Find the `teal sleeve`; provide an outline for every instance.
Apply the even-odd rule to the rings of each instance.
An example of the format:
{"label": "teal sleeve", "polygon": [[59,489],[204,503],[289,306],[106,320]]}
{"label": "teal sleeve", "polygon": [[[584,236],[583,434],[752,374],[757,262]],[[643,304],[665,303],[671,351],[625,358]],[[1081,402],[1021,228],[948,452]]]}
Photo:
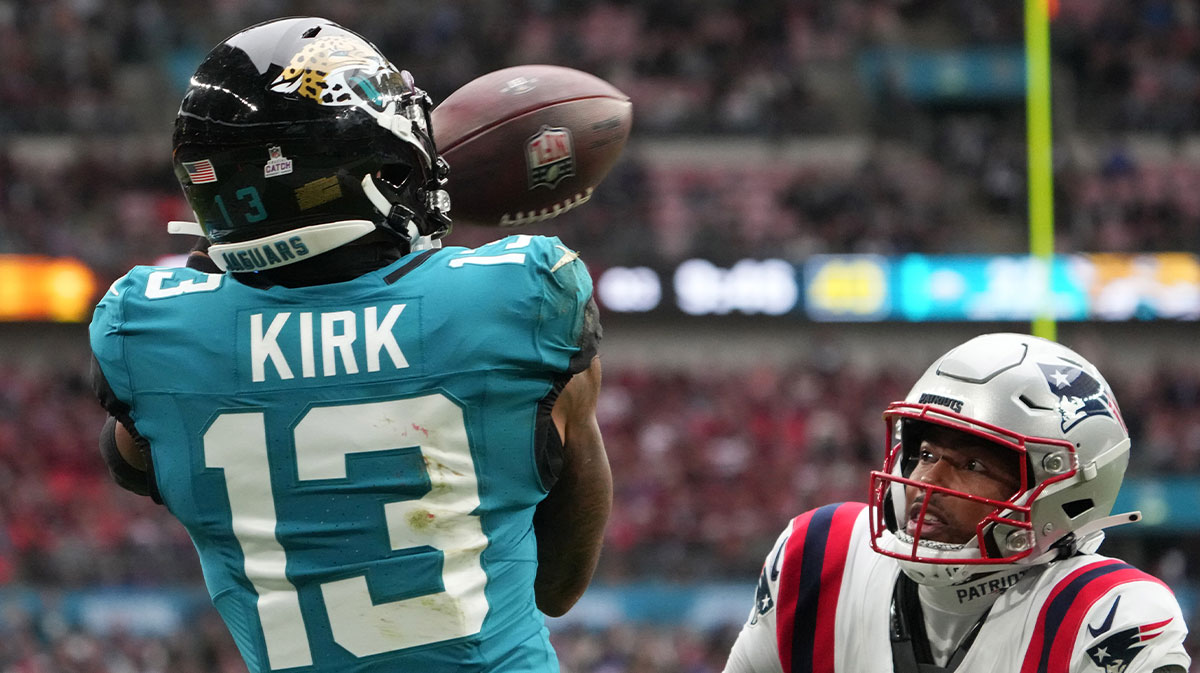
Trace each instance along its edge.
{"label": "teal sleeve", "polygon": [[132,386],[124,352],[124,325],[125,299],[133,291],[135,282],[130,273],[114,282],[96,307],[89,328],[89,335],[91,348],[99,367],[116,397],[127,403],[132,399]]}
{"label": "teal sleeve", "polygon": [[533,270],[538,274],[542,293],[537,342],[547,361],[566,364],[564,368],[573,373],[587,366],[595,352],[600,328],[592,297],[592,280],[586,266],[577,252],[567,247],[557,237],[539,238],[535,250]]}

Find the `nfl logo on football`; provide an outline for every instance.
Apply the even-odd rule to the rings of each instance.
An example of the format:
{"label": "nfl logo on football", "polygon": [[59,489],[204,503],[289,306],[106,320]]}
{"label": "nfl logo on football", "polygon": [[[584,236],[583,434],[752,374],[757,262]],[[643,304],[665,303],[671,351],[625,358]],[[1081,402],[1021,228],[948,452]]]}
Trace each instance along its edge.
{"label": "nfl logo on football", "polygon": [[293,162],[292,160],[282,156],[282,151],[280,146],[271,146],[269,149],[269,159],[264,168],[264,177],[269,178],[282,175],[293,173]]}
{"label": "nfl logo on football", "polygon": [[529,176],[530,190],[542,186],[553,189],[561,180],[574,175],[574,162],[572,140],[567,128],[543,126],[538,133],[529,139],[526,144],[526,154]]}

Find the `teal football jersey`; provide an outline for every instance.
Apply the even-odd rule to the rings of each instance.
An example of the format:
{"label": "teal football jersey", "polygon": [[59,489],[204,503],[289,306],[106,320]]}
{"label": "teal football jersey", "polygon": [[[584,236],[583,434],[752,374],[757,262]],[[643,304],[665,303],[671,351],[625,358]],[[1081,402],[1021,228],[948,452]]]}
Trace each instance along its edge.
{"label": "teal football jersey", "polygon": [[154,478],[164,503],[187,529],[198,551],[208,591],[253,673],[285,670],[372,673],[407,671],[556,671],[559,667],[533,595],[537,548],[531,518],[549,486],[538,448],[539,404],[591,356],[580,346],[592,281],[579,257],[553,237],[513,236],[476,249],[447,248],[408,255],[389,266],[350,281],[311,287],[252,287],[230,277],[180,268],[137,267],[113,285],[98,306],[90,326],[92,349],[108,384],[150,445]]}

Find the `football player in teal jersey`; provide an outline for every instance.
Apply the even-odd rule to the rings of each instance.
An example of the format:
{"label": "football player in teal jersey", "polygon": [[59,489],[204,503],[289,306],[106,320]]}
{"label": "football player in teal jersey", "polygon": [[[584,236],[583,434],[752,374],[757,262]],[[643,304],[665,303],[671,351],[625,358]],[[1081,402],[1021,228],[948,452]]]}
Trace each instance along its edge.
{"label": "football player in teal jersey", "polygon": [[205,582],[250,671],[392,672],[397,671],[557,671],[543,615],[562,615],[580,598],[594,571],[612,498],[611,476],[595,415],[601,373],[596,351],[600,333],[589,274],[577,254],[553,238],[515,235],[476,249],[440,247],[450,225],[444,184],[448,169],[432,142],[429,98],[361,36],[321,18],[290,18],[252,26],[217,45],[195,72],[176,119],[173,166],[199,223],[174,223],[175,230],[204,236],[186,268],[137,267],[113,284],[96,309],[90,330],[96,390],[111,417],[101,434],[101,450],[118,484],[164,504],[186,527],[200,556]]}

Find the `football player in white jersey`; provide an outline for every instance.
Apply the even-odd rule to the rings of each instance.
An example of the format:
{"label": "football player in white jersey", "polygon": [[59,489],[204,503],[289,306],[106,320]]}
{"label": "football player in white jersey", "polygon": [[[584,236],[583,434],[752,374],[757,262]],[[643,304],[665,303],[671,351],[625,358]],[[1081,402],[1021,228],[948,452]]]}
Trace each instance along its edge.
{"label": "football player in white jersey", "polygon": [[891,404],[885,412],[887,448],[883,469],[871,473],[869,503],[839,503],[808,512],[791,521],[765,560],[753,609],[732,650],[725,670],[729,673],[1091,673],[1184,673],[1191,662],[1183,644],[1188,630],[1173,592],[1161,581],[1121,561],[1095,553],[1107,527],[1139,520],[1138,512],[1110,516],[1129,458],[1130,440],[1111,389],[1093,365],[1073,351],[1053,342],[1020,334],[990,334],[971,339],[940,358],[923,374],[904,401]]}

